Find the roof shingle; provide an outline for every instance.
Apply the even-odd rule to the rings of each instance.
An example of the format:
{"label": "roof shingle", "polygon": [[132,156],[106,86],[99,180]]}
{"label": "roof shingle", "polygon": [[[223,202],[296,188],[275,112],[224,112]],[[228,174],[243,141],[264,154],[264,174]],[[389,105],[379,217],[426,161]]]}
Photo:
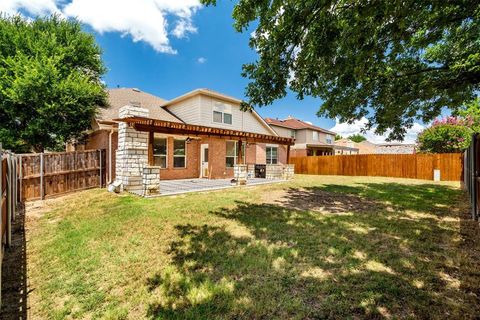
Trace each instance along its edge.
{"label": "roof shingle", "polygon": [[161,106],[167,101],[161,98],[134,88],[118,88],[116,89],[107,89],[108,99],[108,107],[100,109],[96,119],[101,120],[111,121],[111,120],[119,117],[119,109],[125,105],[129,105],[133,103],[137,104],[141,107],[149,110],[149,117],[155,119],[176,122],[183,122]]}

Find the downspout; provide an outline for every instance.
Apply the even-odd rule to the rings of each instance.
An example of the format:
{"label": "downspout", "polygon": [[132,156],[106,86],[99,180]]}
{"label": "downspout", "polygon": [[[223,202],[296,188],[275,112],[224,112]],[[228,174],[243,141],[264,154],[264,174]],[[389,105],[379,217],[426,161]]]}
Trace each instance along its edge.
{"label": "downspout", "polygon": [[108,171],[109,169],[108,180],[109,185],[112,181],[112,136],[114,131],[115,130],[111,129],[109,135],[109,164]]}

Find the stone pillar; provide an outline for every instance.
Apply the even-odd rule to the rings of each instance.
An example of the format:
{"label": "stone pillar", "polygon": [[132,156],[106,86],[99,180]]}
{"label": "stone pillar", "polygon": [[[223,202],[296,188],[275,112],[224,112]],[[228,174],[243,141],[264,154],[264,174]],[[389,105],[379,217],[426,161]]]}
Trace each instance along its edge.
{"label": "stone pillar", "polygon": [[266,179],[271,179],[269,180],[278,179],[282,179],[283,175],[283,165],[279,164],[267,164],[266,167]]}
{"label": "stone pillar", "polygon": [[160,167],[158,166],[147,166],[143,168],[143,196],[151,196],[157,194],[159,194],[160,190]]}
{"label": "stone pillar", "polygon": [[289,180],[293,178],[294,174],[294,164],[288,164],[284,166],[283,171],[283,177],[285,180]]}
{"label": "stone pillar", "polygon": [[[116,152],[116,180],[121,183],[121,191],[125,190],[131,192],[143,194],[143,170],[148,164],[148,132],[141,132],[129,127],[127,123],[120,122],[118,129],[118,148]],[[126,105],[119,110],[119,117],[123,118],[135,116],[148,117],[148,110],[140,107]]]}
{"label": "stone pillar", "polygon": [[255,178],[255,164],[248,164],[247,167],[247,178]]}
{"label": "stone pillar", "polygon": [[237,184],[244,185],[246,184],[247,176],[248,173],[247,166],[246,164],[235,164],[234,167],[234,177],[237,181]]}

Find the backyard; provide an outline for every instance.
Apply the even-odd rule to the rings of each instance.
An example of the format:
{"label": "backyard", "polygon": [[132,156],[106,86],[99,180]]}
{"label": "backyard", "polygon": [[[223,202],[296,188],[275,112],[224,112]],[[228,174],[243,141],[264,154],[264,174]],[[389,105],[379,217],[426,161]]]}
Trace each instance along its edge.
{"label": "backyard", "polygon": [[149,199],[124,194],[118,195],[95,189],[49,200],[41,206],[28,208],[26,216],[26,270],[28,277],[28,315],[35,319],[94,318],[119,319],[181,319],[362,318],[473,318],[480,314],[478,299],[480,292],[480,237],[477,224],[470,220],[468,202],[458,183],[384,178],[297,175],[292,182]]}

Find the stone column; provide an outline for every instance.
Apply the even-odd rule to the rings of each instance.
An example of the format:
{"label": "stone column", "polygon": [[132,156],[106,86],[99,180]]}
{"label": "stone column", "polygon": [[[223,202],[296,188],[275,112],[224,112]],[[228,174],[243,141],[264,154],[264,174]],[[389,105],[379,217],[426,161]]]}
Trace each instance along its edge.
{"label": "stone column", "polygon": [[248,170],[247,172],[247,165],[245,164],[235,164],[234,167],[234,177],[237,181],[237,184],[244,185],[246,184]]}
{"label": "stone column", "polygon": [[154,195],[159,194],[160,190],[160,167],[158,166],[147,166],[143,168],[143,196],[150,196]]}
{"label": "stone column", "polygon": [[[118,129],[118,148],[116,152],[116,178],[121,184],[121,190],[142,194],[143,192],[143,170],[148,164],[148,132],[141,132],[129,127],[127,123],[120,122]],[[147,109],[139,107],[127,105],[119,109],[119,118],[125,118],[135,116],[148,117],[149,113]]]}
{"label": "stone column", "polygon": [[289,180],[293,178],[294,174],[294,164],[288,164],[284,166],[283,171],[283,177],[285,180]]}

